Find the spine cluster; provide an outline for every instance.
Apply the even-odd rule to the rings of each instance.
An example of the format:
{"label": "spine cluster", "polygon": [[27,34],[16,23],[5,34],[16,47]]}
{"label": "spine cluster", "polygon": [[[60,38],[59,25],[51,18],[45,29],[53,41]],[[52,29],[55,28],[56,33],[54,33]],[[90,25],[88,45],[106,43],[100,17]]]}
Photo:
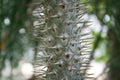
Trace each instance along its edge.
{"label": "spine cluster", "polygon": [[85,21],[83,18],[84,15],[86,11],[85,4],[83,3],[78,3],[78,1],[76,0],[41,0],[37,3],[35,3],[37,7],[38,8],[35,8],[33,12],[34,18],[34,30],[33,35],[38,45],[36,46],[35,47],[34,69],[36,80],[81,80],[90,79],[92,78],[88,76],[90,75],[86,73],[86,69],[88,68],[90,51],[90,39],[92,39],[92,38],[89,34],[91,33],[90,32],[88,28],[89,24],[87,23],[90,21]]}

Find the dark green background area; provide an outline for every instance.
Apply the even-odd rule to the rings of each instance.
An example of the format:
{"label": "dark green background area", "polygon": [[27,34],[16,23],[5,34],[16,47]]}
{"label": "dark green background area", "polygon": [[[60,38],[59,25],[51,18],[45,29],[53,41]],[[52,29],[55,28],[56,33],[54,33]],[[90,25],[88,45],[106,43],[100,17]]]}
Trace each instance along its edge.
{"label": "dark green background area", "polygon": [[[5,61],[8,60],[9,60],[12,67],[17,67],[19,60],[21,60],[22,57],[26,48],[26,41],[24,40],[27,35],[28,34],[21,34],[20,35],[19,30],[22,28],[26,29],[27,26],[32,26],[30,25],[25,25],[30,22],[29,18],[28,13],[29,4],[31,0],[0,0],[0,75],[1,77],[1,72],[5,67]],[[9,24],[5,24],[5,19],[8,19],[10,23]]]}

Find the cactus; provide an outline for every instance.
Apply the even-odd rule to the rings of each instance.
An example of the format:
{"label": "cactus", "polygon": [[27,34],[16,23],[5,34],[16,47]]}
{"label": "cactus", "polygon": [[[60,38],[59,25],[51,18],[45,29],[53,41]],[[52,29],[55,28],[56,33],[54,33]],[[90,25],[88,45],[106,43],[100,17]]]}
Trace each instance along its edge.
{"label": "cactus", "polygon": [[76,0],[41,0],[33,4],[38,8],[36,8],[33,10],[34,20],[34,27],[33,36],[37,44],[35,45],[38,45],[34,47],[35,52],[34,59],[34,73],[36,80],[80,80],[91,79],[91,77],[89,77],[89,73],[88,75],[85,70],[88,68],[90,51],[90,39],[92,39],[92,37],[88,35],[91,33],[88,31],[89,21],[84,20],[83,17],[86,12],[85,4],[83,3],[78,3],[78,1]]}

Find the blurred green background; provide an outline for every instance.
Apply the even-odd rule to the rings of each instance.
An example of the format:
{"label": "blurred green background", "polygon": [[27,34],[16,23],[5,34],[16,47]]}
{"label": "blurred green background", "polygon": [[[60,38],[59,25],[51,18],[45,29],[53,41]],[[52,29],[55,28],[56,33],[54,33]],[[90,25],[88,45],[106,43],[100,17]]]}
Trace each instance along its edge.
{"label": "blurred green background", "polygon": [[[32,76],[33,73],[29,71],[30,70],[32,71],[32,65],[29,63],[32,63],[33,54],[32,49],[32,37],[30,33],[31,33],[32,25],[32,11],[35,7],[32,7],[32,0],[0,0],[0,80],[33,80],[31,76]],[[97,66],[97,64],[103,64],[96,68],[102,68],[99,70],[101,70],[99,74],[95,76],[95,80],[120,80],[120,31],[120,0],[80,0],[84,3],[87,2],[88,13],[86,15],[88,20],[92,21],[91,24],[92,24],[91,28],[93,36],[95,37],[95,41],[93,44],[93,52],[94,52],[91,56],[91,65],[93,65],[93,71],[95,75],[98,72],[94,72],[94,71],[98,70],[94,68],[94,66]],[[28,73],[27,71],[25,74],[25,69],[27,69],[29,67]]]}

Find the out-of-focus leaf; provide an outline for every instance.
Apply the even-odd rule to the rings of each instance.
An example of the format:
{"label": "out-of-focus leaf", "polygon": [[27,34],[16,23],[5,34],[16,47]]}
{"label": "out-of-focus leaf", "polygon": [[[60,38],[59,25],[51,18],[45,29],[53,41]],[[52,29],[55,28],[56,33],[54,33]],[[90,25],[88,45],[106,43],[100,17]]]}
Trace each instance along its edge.
{"label": "out-of-focus leaf", "polygon": [[97,60],[95,61],[102,62],[108,61],[109,56],[106,54],[105,54],[101,56],[95,59]]}

